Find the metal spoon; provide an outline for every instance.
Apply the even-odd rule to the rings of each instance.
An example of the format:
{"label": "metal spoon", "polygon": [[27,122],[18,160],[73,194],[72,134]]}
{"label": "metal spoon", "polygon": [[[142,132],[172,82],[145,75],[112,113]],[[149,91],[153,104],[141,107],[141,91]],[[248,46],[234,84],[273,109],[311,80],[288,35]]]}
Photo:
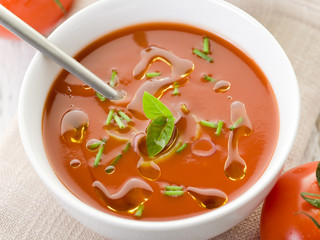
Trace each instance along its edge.
{"label": "metal spoon", "polygon": [[38,32],[23,21],[0,4],[0,24],[19,37],[30,44],[59,65],[78,78],[98,92],[107,98],[113,100],[118,100],[123,98],[122,94],[107,84],[93,73],[63,51]]}

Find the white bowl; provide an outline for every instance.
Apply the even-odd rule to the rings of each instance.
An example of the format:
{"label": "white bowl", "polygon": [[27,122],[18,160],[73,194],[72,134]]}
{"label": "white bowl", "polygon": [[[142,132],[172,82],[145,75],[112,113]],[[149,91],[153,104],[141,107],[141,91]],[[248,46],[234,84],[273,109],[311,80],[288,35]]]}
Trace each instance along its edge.
{"label": "white bowl", "polygon": [[243,51],[257,63],[270,81],[276,97],[279,109],[280,124],[279,139],[272,159],[264,173],[252,187],[237,199],[213,211],[197,216],[180,220],[156,222],[138,221],[124,219],[101,212],[82,202],[64,187],[51,168],[46,156],[42,140],[42,117],[44,105],[49,89],[61,69],[45,57],[38,53],[34,58],[27,71],[21,90],[19,114],[19,124],[22,141],[28,156],[34,168],[42,180],[65,209],[80,222],[94,231],[110,238],[119,239],[207,239],[228,230],[249,215],[263,200],[272,188],[280,174],[294,140],[298,125],[300,104],[298,87],[294,71],[286,55],[278,43],[266,29],[253,18],[241,10],[223,1],[205,0],[112,0],[98,2],[78,13],[69,19],[50,35],[49,39],[70,54],[74,55],[94,40],[110,32],[123,27],[148,22],[176,22],[192,25],[214,33],[231,42]]}

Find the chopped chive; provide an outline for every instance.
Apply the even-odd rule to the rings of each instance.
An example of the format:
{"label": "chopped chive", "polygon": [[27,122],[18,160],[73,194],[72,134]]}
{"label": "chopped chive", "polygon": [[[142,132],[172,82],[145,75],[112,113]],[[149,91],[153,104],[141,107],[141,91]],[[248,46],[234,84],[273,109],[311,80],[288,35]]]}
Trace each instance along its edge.
{"label": "chopped chive", "polygon": [[176,82],[174,82],[173,85],[174,89],[172,95],[175,96],[179,95],[179,91],[178,87],[179,89],[179,84]]}
{"label": "chopped chive", "polygon": [[102,144],[100,146],[94,162],[93,167],[98,167],[99,163],[101,159],[102,154],[104,150],[105,144],[105,142],[102,142]]}
{"label": "chopped chive", "polygon": [[111,174],[115,171],[115,167],[110,165],[111,166],[106,167],[105,171],[107,174]]}
{"label": "chopped chive", "polygon": [[109,125],[113,117],[114,112],[115,110],[114,109],[110,109],[110,110],[107,117],[105,124],[105,125]]}
{"label": "chopped chive", "polygon": [[105,102],[106,98],[104,96],[97,92],[95,92],[95,94],[99,100],[103,102],[104,100]]}
{"label": "chopped chive", "polygon": [[179,190],[169,191],[171,190],[167,191],[164,191],[164,195],[169,196],[182,196],[184,193],[184,191]]}
{"label": "chopped chive", "polygon": [[203,79],[206,81],[211,82],[215,82],[217,81],[213,78],[207,75],[203,75]]}
{"label": "chopped chive", "polygon": [[221,133],[224,122],[222,121],[218,121],[218,125],[215,133],[218,137]]}
{"label": "chopped chive", "polygon": [[230,130],[232,130],[232,131],[240,125],[243,121],[244,120],[243,117],[241,117],[237,120],[236,121],[235,123],[231,125]]}
{"label": "chopped chive", "polygon": [[147,74],[146,72],[146,77],[148,78],[157,77],[155,76],[160,76],[161,74],[161,72],[148,72]]}
{"label": "chopped chive", "polygon": [[128,152],[129,148],[131,147],[131,143],[129,142],[128,142],[125,147],[122,151],[124,153]]}
{"label": "chopped chive", "polygon": [[178,86],[174,86],[174,90],[172,95],[177,96],[179,93],[179,88],[178,90],[179,87]]}
{"label": "chopped chive", "polygon": [[193,49],[193,53],[200,57],[209,62],[213,62],[213,59],[212,58],[208,56],[204,53],[198,49],[194,48],[196,49]]}
{"label": "chopped chive", "polygon": [[176,153],[181,153],[188,145],[188,143],[184,143],[180,148],[176,150]]}
{"label": "chopped chive", "polygon": [[114,159],[111,163],[110,165],[114,166],[115,165],[119,162],[118,161],[122,158],[122,153],[119,153]]}
{"label": "chopped chive", "polygon": [[201,120],[200,123],[200,125],[213,128],[217,128],[218,124],[216,123],[203,120]]}
{"label": "chopped chive", "polygon": [[[125,148],[121,151],[123,152],[118,154],[111,163],[108,167],[113,166],[115,166],[122,157],[123,155],[122,153],[125,153],[128,151],[131,145],[131,144],[132,143],[128,142]],[[106,172],[108,173],[107,170]]]}
{"label": "chopped chive", "polygon": [[96,142],[88,146],[89,149],[92,150],[93,150],[99,147],[103,142],[99,140],[99,141]]}
{"label": "chopped chive", "polygon": [[113,118],[119,127],[120,129],[124,129],[125,127],[125,126],[119,117],[115,112],[113,115]]}
{"label": "chopped chive", "polygon": [[112,70],[112,73],[111,78],[109,84],[111,87],[115,87],[116,84],[116,80],[115,82],[117,75],[117,74],[116,70]]}
{"label": "chopped chive", "polygon": [[182,104],[181,107],[182,112],[186,114],[190,113],[189,112],[189,111],[186,105],[184,104]]}
{"label": "chopped chive", "polygon": [[64,14],[66,14],[66,10],[60,1],[61,0],[54,0],[54,1],[61,10],[63,13]]}
{"label": "chopped chive", "polygon": [[204,37],[203,42],[203,52],[206,54],[208,54],[210,50],[209,51],[210,45],[209,46],[210,42],[209,44],[209,38],[208,37]]}
{"label": "chopped chive", "polygon": [[122,118],[128,122],[132,121],[128,115],[127,115],[122,111],[118,111],[118,113]]}
{"label": "chopped chive", "polygon": [[144,205],[142,204],[140,204],[137,210],[134,215],[135,217],[140,218],[141,218],[144,208]]}
{"label": "chopped chive", "polygon": [[165,186],[165,190],[168,191],[181,191],[183,188],[179,186],[173,186],[167,185],[169,186]]}

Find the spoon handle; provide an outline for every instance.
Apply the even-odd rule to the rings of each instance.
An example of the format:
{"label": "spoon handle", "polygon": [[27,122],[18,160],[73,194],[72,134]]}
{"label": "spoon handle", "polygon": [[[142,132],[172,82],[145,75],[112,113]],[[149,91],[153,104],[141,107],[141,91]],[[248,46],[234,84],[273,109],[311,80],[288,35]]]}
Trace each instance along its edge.
{"label": "spoon handle", "polygon": [[75,76],[94,89],[107,98],[113,100],[117,100],[122,98],[121,94],[116,90],[111,87],[93,73],[63,51],[38,32],[23,21],[0,4],[0,24],[19,37],[30,44],[59,65]]}

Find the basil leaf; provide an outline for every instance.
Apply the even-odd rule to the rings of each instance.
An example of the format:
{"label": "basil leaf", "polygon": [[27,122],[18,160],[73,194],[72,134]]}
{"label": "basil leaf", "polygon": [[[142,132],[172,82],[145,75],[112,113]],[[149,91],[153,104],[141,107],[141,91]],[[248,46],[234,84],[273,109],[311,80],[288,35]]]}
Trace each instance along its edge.
{"label": "basil leaf", "polygon": [[146,136],[147,151],[150,158],[152,158],[155,156],[164,149],[164,148],[168,143],[172,135],[174,128],[174,118],[171,116],[158,116],[152,120],[147,129],[147,138]]}
{"label": "basil leaf", "polygon": [[305,196],[309,196],[320,197],[320,195],[318,194],[309,193],[305,192],[303,192],[299,195],[301,195],[303,199],[314,206],[318,208],[320,208],[320,199],[310,198]]}
{"label": "basil leaf", "polygon": [[151,119],[155,119],[156,117],[163,116],[173,117],[173,115],[167,107],[158,99],[149,93],[148,92],[144,92],[143,99],[142,98],[143,104],[143,110],[147,118]]}
{"label": "basil leaf", "polygon": [[173,115],[167,107],[158,99],[152,95],[147,92],[144,92],[143,99],[143,109],[146,117],[152,120],[149,125],[147,129],[147,139],[146,137],[147,150],[149,157],[152,158],[162,151],[168,143],[172,135],[174,127],[174,119]]}
{"label": "basil leaf", "polygon": [[316,177],[318,184],[319,188],[320,186],[320,161],[317,166],[316,173]]}

